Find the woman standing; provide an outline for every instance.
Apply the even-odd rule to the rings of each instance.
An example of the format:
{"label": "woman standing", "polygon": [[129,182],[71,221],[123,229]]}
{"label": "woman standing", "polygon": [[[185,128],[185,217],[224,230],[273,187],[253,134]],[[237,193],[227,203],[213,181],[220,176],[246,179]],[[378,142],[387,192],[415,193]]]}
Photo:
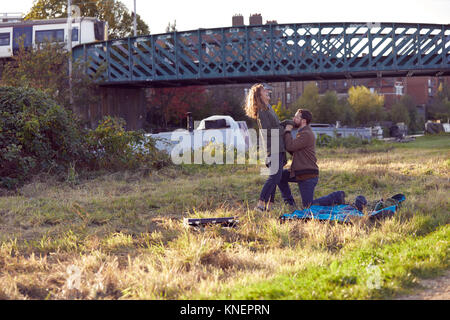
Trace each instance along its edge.
{"label": "woman standing", "polygon": [[280,124],[279,118],[269,103],[271,90],[269,86],[261,84],[256,84],[251,87],[248,93],[246,100],[245,111],[248,117],[256,119],[260,130],[262,141],[261,145],[265,147],[266,153],[266,165],[270,170],[270,174],[263,187],[260,194],[258,203],[255,209],[261,211],[265,210],[269,211],[274,201],[276,186],[280,183],[282,174],[283,168],[287,161],[283,136],[284,136],[284,129]]}

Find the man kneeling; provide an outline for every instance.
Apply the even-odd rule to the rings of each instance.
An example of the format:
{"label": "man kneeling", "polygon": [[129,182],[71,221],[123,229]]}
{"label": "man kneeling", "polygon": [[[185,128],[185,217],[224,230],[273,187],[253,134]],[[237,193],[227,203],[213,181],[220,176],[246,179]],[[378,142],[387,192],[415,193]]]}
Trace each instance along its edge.
{"label": "man kneeling", "polygon": [[[344,203],[345,192],[341,191],[334,192],[321,198],[314,200],[314,191],[318,182],[319,172],[315,150],[316,140],[315,136],[310,126],[312,115],[310,111],[305,109],[298,109],[291,123],[287,124],[285,128],[284,139],[286,150],[291,153],[293,157],[290,169],[283,169],[281,181],[278,185],[285,203],[291,206],[292,210],[297,207],[291,193],[289,182],[297,182],[302,200],[303,207],[306,208],[313,204],[328,205],[340,204]],[[291,133],[294,127],[294,125],[299,128],[294,140]]]}

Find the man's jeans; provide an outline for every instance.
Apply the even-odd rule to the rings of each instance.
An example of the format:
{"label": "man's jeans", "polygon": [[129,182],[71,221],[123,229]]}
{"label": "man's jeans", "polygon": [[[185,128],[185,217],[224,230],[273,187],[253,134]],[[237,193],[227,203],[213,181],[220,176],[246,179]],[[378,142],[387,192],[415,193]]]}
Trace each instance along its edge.
{"label": "man's jeans", "polygon": [[295,176],[290,179],[290,170],[284,169],[281,176],[281,180],[278,185],[280,189],[284,202],[290,205],[295,205],[295,201],[293,197],[289,186],[289,182],[297,182],[300,192],[302,199],[302,203],[305,208],[310,206],[313,202],[314,198],[314,190],[318,182],[318,177],[300,181],[297,181]]}
{"label": "man's jeans", "polygon": [[297,182],[300,192],[302,199],[302,204],[304,208],[306,208],[312,205],[330,206],[335,205],[344,204],[345,198],[345,192],[341,191],[336,191],[329,194],[320,198],[314,199],[314,193],[315,187],[318,182],[318,177],[313,178],[306,180],[301,181],[297,181],[295,177],[290,178],[290,171],[285,169],[282,173],[282,177],[280,182],[278,185],[280,189],[283,199],[286,204],[293,205],[295,206],[295,200],[293,199],[289,185],[289,182]]}

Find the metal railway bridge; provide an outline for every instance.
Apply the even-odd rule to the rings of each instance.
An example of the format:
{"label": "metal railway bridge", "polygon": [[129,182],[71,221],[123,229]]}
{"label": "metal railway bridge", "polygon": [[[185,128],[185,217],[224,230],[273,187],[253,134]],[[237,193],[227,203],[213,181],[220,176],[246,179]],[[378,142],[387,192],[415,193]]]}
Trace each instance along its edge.
{"label": "metal railway bridge", "polygon": [[161,87],[187,85],[200,85],[270,81],[318,80],[327,79],[430,75],[435,76],[450,75],[450,24],[376,23],[311,23],[309,24],[275,24],[194,30],[134,37],[80,45],[73,49],[73,57],[85,62],[85,71],[90,74],[97,73],[99,84],[106,86],[120,86]]}
{"label": "metal railway bridge", "polygon": [[73,57],[81,61],[86,73],[94,75],[100,86],[100,101],[93,105],[77,107],[76,112],[89,121],[92,128],[103,115],[120,116],[126,120],[128,129],[143,128],[147,112],[145,87],[175,87],[179,86],[309,80],[429,75],[433,76],[450,75],[450,25],[398,23],[312,23],[308,24],[275,24],[205,29],[141,36],[80,45],[73,49]]}

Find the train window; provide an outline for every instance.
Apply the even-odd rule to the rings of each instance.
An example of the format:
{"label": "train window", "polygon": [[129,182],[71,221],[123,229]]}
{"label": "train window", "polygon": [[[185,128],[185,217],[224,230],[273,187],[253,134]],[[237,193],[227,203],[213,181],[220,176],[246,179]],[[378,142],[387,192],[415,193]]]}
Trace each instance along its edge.
{"label": "train window", "polygon": [[26,48],[31,46],[32,40],[32,26],[14,26],[13,31],[13,49],[14,51],[19,50],[22,44]]}
{"label": "train window", "polygon": [[64,30],[62,29],[57,29],[55,30],[48,30],[36,31],[35,36],[35,42],[37,43],[41,43],[47,41],[45,40],[49,41],[64,42]]}
{"label": "train window", "polygon": [[77,41],[79,40],[78,35],[78,28],[73,28],[72,31],[72,41]]}
{"label": "train window", "polygon": [[0,46],[9,46],[10,44],[10,33],[0,33]]}

